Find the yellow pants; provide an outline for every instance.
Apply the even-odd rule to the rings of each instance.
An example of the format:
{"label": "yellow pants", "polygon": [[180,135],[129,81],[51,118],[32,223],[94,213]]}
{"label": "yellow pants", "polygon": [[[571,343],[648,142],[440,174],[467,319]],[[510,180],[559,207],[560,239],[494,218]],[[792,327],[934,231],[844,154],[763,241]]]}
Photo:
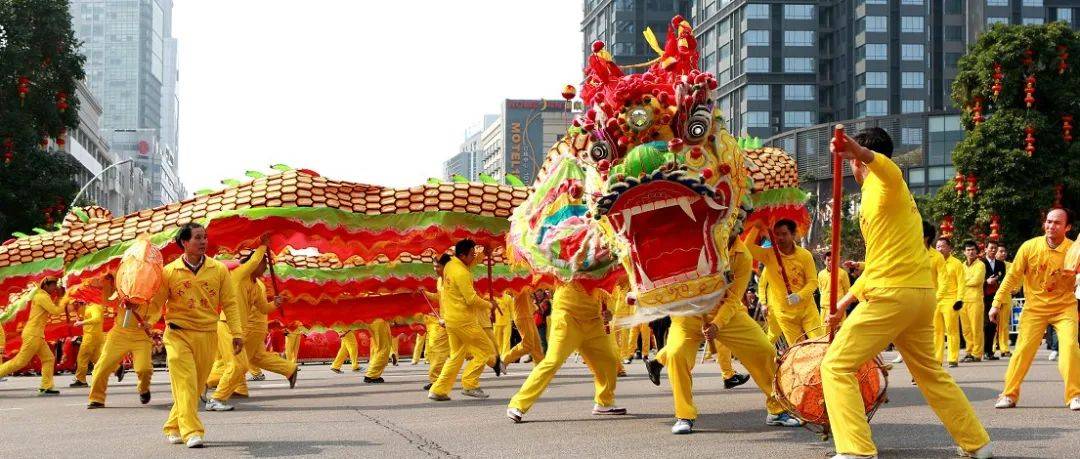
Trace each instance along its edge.
{"label": "yellow pants", "polygon": [[1058,369],[1065,383],[1064,398],[1066,404],[1074,397],[1080,396],[1080,346],[1078,346],[1078,316],[1076,304],[1068,304],[1055,311],[1049,311],[1024,308],[1019,318],[1018,339],[1005,376],[1005,389],[1001,395],[1011,397],[1014,401],[1019,400],[1021,384],[1034,358],[1048,325],[1053,326],[1058,336]]}
{"label": "yellow pants", "polygon": [[857,307],[837,333],[821,364],[822,385],[837,453],[853,455],[876,455],[877,451],[872,439],[856,375],[858,368],[883,350],[891,342],[895,344],[919,389],[944,426],[960,447],[967,451],[974,451],[989,443],[989,437],[962,391],[933,355],[933,315],[935,307],[935,296],[932,288],[871,288],[866,291],[866,300]]}
{"label": "yellow pants", "polygon": [[97,334],[99,333],[88,334],[84,333],[77,357],[77,366],[75,375],[75,379],[85,383],[89,365],[92,361],[96,363],[100,357],[103,344],[105,340],[105,333]]}
{"label": "yellow pants", "polygon": [[623,359],[631,358],[634,354],[638,347],[638,340],[640,335],[641,341],[641,353],[643,358],[647,358],[652,347],[652,331],[648,324],[645,323],[632,326],[628,330],[627,340],[623,352]]}
{"label": "yellow pants", "polygon": [[299,332],[291,332],[286,336],[285,343],[285,359],[293,363],[297,363],[298,361],[299,350],[302,336]]}
{"label": "yellow pants", "polygon": [[393,346],[390,327],[385,321],[378,320],[370,325],[371,336],[370,345],[369,364],[365,376],[372,379],[381,377],[383,372],[386,367],[393,349]]}
{"label": "yellow pants", "polygon": [[981,359],[983,355],[984,339],[984,334],[983,327],[985,318],[984,315],[984,306],[981,301],[975,302],[967,302],[965,301],[961,310],[960,318],[963,329],[962,333],[965,341],[965,349],[970,356]]}
{"label": "yellow pants", "polygon": [[229,400],[234,393],[244,395],[248,393],[245,377],[248,370],[249,357],[245,349],[239,354],[233,354],[232,336],[225,323],[219,321],[217,333],[217,360],[223,362],[223,371],[212,398],[223,402]]}
{"label": "yellow pants", "polygon": [[260,369],[281,375],[287,378],[291,377],[296,370],[297,366],[296,364],[266,350],[265,342],[267,334],[266,330],[252,332],[248,334],[245,340],[245,352],[248,358],[249,368],[256,369]]}
{"label": "yellow pants", "polygon": [[430,390],[431,393],[444,396],[449,394],[467,356],[471,355],[473,359],[466,368],[461,378],[463,388],[467,390],[479,388],[480,382],[480,376],[488,360],[494,352],[489,339],[477,322],[461,326],[446,326],[446,330],[450,351],[448,360],[444,364],[438,378]]}
{"label": "yellow pants", "polygon": [[332,369],[340,370],[347,356],[350,360],[353,372],[359,370],[358,349],[357,339],[354,331],[350,331],[341,338],[341,342],[339,350],[331,366]]}
{"label": "yellow pants", "polygon": [[[749,315],[742,311],[728,312],[730,318],[718,330],[716,341],[727,347],[738,356],[756,384],[766,397],[766,409],[771,414],[783,413],[783,408],[773,395],[772,385],[776,369],[776,350],[760,327]],[[696,419],[698,412],[693,400],[692,387],[692,373],[698,348],[704,339],[701,331],[702,321],[700,317],[673,317],[665,347],[657,355],[657,360],[666,366],[672,390],[676,417],[683,419]]]}
{"label": "yellow pants", "polygon": [[791,306],[771,308],[770,313],[776,311],[776,321],[789,347],[805,339],[811,339],[822,336],[825,332],[821,325],[820,314],[815,305],[811,302],[804,306]]}
{"label": "yellow pants", "polygon": [[773,308],[769,308],[766,318],[767,339],[775,346],[784,335],[777,319],[777,314]]}
{"label": "yellow pants", "polygon": [[723,379],[729,379],[735,376],[736,372],[733,365],[731,350],[726,346],[715,339],[707,343],[707,345],[712,351],[721,370]]}
{"label": "yellow pants", "polygon": [[612,347],[616,352],[616,371],[617,375],[625,373],[625,369],[623,365],[623,359],[618,357],[619,356],[621,347],[619,338],[620,336],[618,332],[614,327],[610,327],[611,329],[610,333],[607,333],[610,342]]}
{"label": "yellow pants", "polygon": [[185,441],[192,435],[205,436],[205,430],[198,416],[199,396],[202,393],[216,353],[217,341],[216,331],[179,330],[166,327],[163,339],[166,350],[172,394],[174,402],[162,431],[167,435],[179,435]]}
{"label": "yellow pants", "polygon": [[502,362],[515,362],[525,355],[531,356],[534,367],[544,359],[544,353],[538,330],[534,323],[529,316],[528,320],[524,320],[515,322],[520,336],[522,340],[517,344],[502,354]]}
{"label": "yellow pants", "polygon": [[486,327],[481,327],[490,345],[490,348],[495,351],[490,355],[486,361],[486,366],[494,368],[497,356],[501,359],[501,355],[498,351],[499,347],[497,339],[494,333],[494,326],[490,326]]}
{"label": "yellow pants", "polygon": [[595,396],[593,401],[599,406],[614,406],[614,393],[617,381],[616,362],[619,357],[611,339],[605,331],[604,324],[601,318],[584,320],[575,318],[560,311],[554,311],[550,317],[549,344],[548,352],[542,362],[535,366],[520,389],[510,402],[508,406],[526,413],[541,395],[562,365],[573,352],[580,352],[587,361],[594,375]]}
{"label": "yellow pants", "polygon": [[4,377],[21,369],[28,365],[34,356],[38,356],[41,363],[41,368],[42,376],[40,389],[52,389],[54,384],[53,378],[55,358],[51,348],[43,338],[39,337],[34,338],[24,338],[21,346],[18,352],[13,359],[8,361],[0,366],[0,378]]}
{"label": "yellow pants", "polygon": [[109,377],[115,372],[126,354],[131,353],[133,365],[138,378],[137,390],[139,394],[149,392],[153,373],[152,360],[152,340],[139,328],[123,328],[115,326],[107,333],[101,354],[94,366],[95,370],[92,376],[89,397],[89,402],[105,403]]}
{"label": "yellow pants", "polygon": [[1009,326],[1011,321],[1012,311],[1011,303],[1008,306],[1000,309],[997,320],[997,348],[1002,354],[1010,351]]}
{"label": "yellow pants", "polygon": [[934,354],[936,361],[941,362],[944,356],[945,345],[947,340],[948,352],[948,362],[959,362],[960,344],[959,318],[961,311],[957,311],[952,308],[955,301],[945,300],[937,303],[933,316],[934,340],[933,338]]}
{"label": "yellow pants", "polygon": [[3,364],[5,356],[6,348],[6,335],[3,329],[2,323],[0,325],[0,364]]}
{"label": "yellow pants", "polygon": [[447,335],[445,329],[441,326],[435,326],[433,327],[428,327],[425,342],[427,360],[429,364],[429,382],[433,384],[436,382],[449,355],[450,349]]}
{"label": "yellow pants", "polygon": [[512,327],[510,323],[505,324],[501,324],[494,325],[493,331],[496,344],[496,351],[499,356],[504,355],[508,353],[510,349],[510,340]]}
{"label": "yellow pants", "polygon": [[424,335],[417,334],[414,340],[414,345],[412,359],[410,363],[414,365],[419,363],[422,357],[426,341],[426,334]]}

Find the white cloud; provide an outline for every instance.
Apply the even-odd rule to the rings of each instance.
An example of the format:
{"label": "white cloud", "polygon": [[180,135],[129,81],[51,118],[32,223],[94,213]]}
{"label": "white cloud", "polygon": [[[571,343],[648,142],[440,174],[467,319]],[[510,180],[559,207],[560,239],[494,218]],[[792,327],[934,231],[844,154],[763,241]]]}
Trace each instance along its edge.
{"label": "white cloud", "polygon": [[313,169],[328,177],[389,186],[412,186],[441,173],[442,162],[457,152],[466,128],[479,122],[483,114],[495,112],[503,98],[557,98],[565,84],[581,82],[581,2],[569,0],[377,2],[373,1],[181,0],[174,5],[173,34],[179,39],[180,173],[189,190],[219,187],[220,178],[240,178],[247,169],[265,170],[274,162]]}

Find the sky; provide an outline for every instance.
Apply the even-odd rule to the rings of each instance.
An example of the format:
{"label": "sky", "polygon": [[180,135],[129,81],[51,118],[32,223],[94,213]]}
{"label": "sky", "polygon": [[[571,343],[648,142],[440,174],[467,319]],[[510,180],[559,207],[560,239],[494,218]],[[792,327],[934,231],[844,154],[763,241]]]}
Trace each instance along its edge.
{"label": "sky", "polygon": [[177,0],[174,5],[173,36],[178,39],[179,157],[180,177],[190,192],[205,188],[221,188],[220,179],[243,178],[245,170],[269,171],[270,164],[283,163],[296,168],[308,168],[330,178],[397,187],[417,186],[430,177],[442,177],[442,162],[456,154],[468,128],[481,122],[484,113],[497,113],[502,98],[559,98],[563,85],[582,81],[581,0],[424,1],[240,0]]}

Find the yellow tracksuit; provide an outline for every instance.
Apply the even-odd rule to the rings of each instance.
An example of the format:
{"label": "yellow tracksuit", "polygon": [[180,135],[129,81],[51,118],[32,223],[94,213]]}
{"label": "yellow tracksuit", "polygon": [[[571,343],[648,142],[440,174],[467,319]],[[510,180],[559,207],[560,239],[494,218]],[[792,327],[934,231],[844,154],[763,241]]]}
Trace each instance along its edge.
{"label": "yellow tracksuit", "polygon": [[[480,311],[477,311],[477,323],[480,327],[489,344],[489,347],[494,350],[488,357],[486,361],[478,359],[472,358],[467,366],[478,365],[482,362],[486,363],[486,366],[494,368],[498,355],[498,345],[494,333],[494,325],[491,316],[493,312],[489,304],[489,306]],[[467,373],[471,372],[467,367],[466,372]]]}
{"label": "yellow tracksuit", "polygon": [[77,367],[75,375],[75,380],[85,383],[89,364],[98,360],[101,355],[102,346],[105,340],[105,334],[103,330],[104,312],[104,306],[94,303],[88,303],[85,308],[82,319],[83,325],[83,331],[82,340],[77,357]]}
{"label": "yellow tracksuit", "polygon": [[735,376],[736,372],[733,365],[732,354],[731,350],[726,346],[715,339],[706,342],[706,352],[705,359],[711,356],[715,357],[722,374],[722,378],[726,380]]}
{"label": "yellow tracksuit", "polygon": [[962,295],[964,288],[964,266],[962,262],[951,256],[947,258],[942,256],[944,263],[937,273],[938,277],[936,292],[936,305],[933,322],[934,328],[934,354],[937,361],[943,361],[946,341],[948,346],[948,362],[958,362],[960,350],[960,341],[959,318],[962,312],[952,309],[956,301],[962,301]]}
{"label": "yellow tracksuit", "polygon": [[365,376],[372,379],[381,377],[382,374],[389,360],[392,350],[392,340],[390,326],[385,320],[377,319],[370,324],[369,329],[371,333],[369,364]]}
{"label": "yellow tracksuit", "polygon": [[64,309],[63,302],[67,301],[66,297],[61,304],[57,304],[46,291],[39,288],[33,294],[30,301],[30,311],[28,319],[24,326],[22,334],[22,344],[17,354],[10,360],[0,366],[0,379],[28,365],[34,356],[39,357],[42,375],[40,389],[52,389],[54,384],[53,377],[55,357],[51,348],[44,338],[44,328],[50,316],[62,313]]}
{"label": "yellow tracksuit", "polygon": [[433,384],[438,378],[445,363],[449,356],[450,350],[448,338],[445,328],[440,323],[438,317],[431,315],[425,315],[424,319],[427,332],[425,341],[426,351],[426,357],[429,364],[429,382]]}
{"label": "yellow tracksuit", "polygon": [[[820,315],[822,324],[827,324],[827,318],[830,310],[831,274],[828,267],[819,271],[817,277],[818,283],[818,287],[820,291]],[[838,279],[838,290],[836,298],[838,302],[850,289],[851,285],[850,278],[846,270],[840,268]],[[846,316],[846,311],[839,311],[842,318]]]}
{"label": "yellow tracksuit", "polygon": [[502,355],[502,361],[507,362],[515,362],[526,354],[531,356],[534,367],[542,361],[545,357],[538,330],[534,321],[535,306],[531,297],[531,293],[527,290],[521,292],[514,298],[512,314],[514,323],[522,340]]}
{"label": "yellow tracksuit", "polygon": [[512,313],[514,297],[510,292],[506,292],[497,301],[498,306],[495,318],[493,331],[496,344],[496,349],[497,355],[505,355],[509,350],[512,325],[511,317]]}
{"label": "yellow tracksuit", "polygon": [[347,358],[350,360],[353,371],[357,371],[360,366],[358,358],[358,345],[356,335],[354,330],[350,330],[340,336],[340,346],[337,354],[331,365],[331,369],[339,370]]}
{"label": "yellow tracksuit", "polygon": [[[153,373],[152,354],[153,341],[140,327],[134,315],[128,316],[124,309],[118,308],[114,325],[107,334],[101,354],[95,365],[90,385],[89,402],[105,403],[109,377],[114,373],[129,352],[132,356],[132,363],[138,379],[137,392],[141,394],[149,392]],[[155,309],[147,305],[136,306],[135,310],[147,325],[153,325],[161,318],[160,309]]]}
{"label": "yellow tracksuit", "polygon": [[450,352],[449,358],[442,367],[439,377],[429,391],[434,395],[448,395],[467,355],[473,358],[462,377],[462,387],[467,390],[479,388],[480,376],[484,366],[495,351],[491,341],[477,322],[478,314],[490,310],[490,304],[478,295],[475,291],[470,270],[460,259],[454,257],[444,268],[443,280],[439,294],[440,300],[440,309],[448,337]]}
{"label": "yellow tracksuit", "polygon": [[[250,316],[253,310],[271,310],[267,304],[265,289],[260,289],[253,274],[264,259],[266,246],[258,246],[246,262],[237,267],[229,275],[235,287],[239,304],[238,310],[245,341],[244,349],[238,354],[232,352],[232,337],[228,332],[226,325],[219,321],[218,330],[218,352],[217,359],[223,364],[221,377],[212,398],[223,402],[229,400],[234,393],[244,395],[248,393],[245,378],[249,368],[250,356],[247,349],[257,349],[264,346],[265,334],[261,334],[262,339],[255,344],[249,341],[253,325],[258,326],[264,324],[257,318],[252,320]],[[226,319],[223,312],[220,319]]]}
{"label": "yellow tracksuit", "polygon": [[291,331],[287,333],[285,340],[285,359],[290,362],[295,364],[298,362],[298,358],[301,341],[303,335],[298,331]]}
{"label": "yellow tracksuit", "polygon": [[0,323],[0,364],[3,364],[4,360],[5,351],[6,343],[6,334],[2,323]]}
{"label": "yellow tracksuit", "polygon": [[[652,345],[652,330],[647,322],[629,327],[626,333],[627,339],[624,345],[622,358],[626,359],[631,358],[638,348],[639,338],[640,336],[640,346],[642,358],[648,358]],[[637,309],[636,305],[629,305],[628,308],[631,315],[635,314]]]}
{"label": "yellow tracksuit", "polygon": [[[1011,321],[1012,311],[1011,303],[1008,307],[1000,308],[997,319],[997,343],[996,341],[997,350],[1003,354],[1010,352],[1009,326]],[[1004,262],[1006,267],[1006,276],[1011,266],[1011,262]]]}
{"label": "yellow tracksuit", "polygon": [[594,400],[597,405],[608,407],[614,406],[614,394],[617,378],[616,365],[618,354],[605,330],[604,321],[601,315],[601,303],[595,295],[590,295],[577,281],[557,286],[553,295],[549,349],[543,361],[534,367],[518,392],[510,401],[509,406],[526,413],[542,394],[560,367],[573,352],[580,352],[594,374],[595,393]]}
{"label": "yellow tracksuit", "polygon": [[425,324],[425,332],[421,334],[422,333],[415,333],[413,352],[411,363],[412,365],[418,364],[423,356],[427,333]]}
{"label": "yellow tracksuit", "polygon": [[249,288],[248,299],[249,304],[247,336],[245,340],[245,352],[248,358],[249,368],[265,370],[288,378],[292,376],[297,367],[296,363],[285,359],[274,353],[268,351],[265,344],[268,333],[268,313],[276,308],[275,304],[267,301],[265,285],[260,280],[256,280]]}
{"label": "yellow tracksuit", "polygon": [[719,306],[707,316],[672,316],[672,323],[664,349],[657,352],[657,360],[666,366],[672,390],[676,418],[694,420],[699,413],[693,401],[692,386],[692,373],[698,348],[703,340],[702,326],[707,320],[717,326],[716,341],[729,348],[738,356],[766,397],[766,406],[769,414],[779,414],[784,410],[773,395],[772,385],[777,366],[775,349],[759,325],[750,317],[741,301],[750,280],[752,261],[746,245],[741,241],[736,241],[730,252],[733,281]]}
{"label": "yellow tracksuit", "polygon": [[822,385],[837,454],[876,456],[877,450],[872,440],[856,375],[859,367],[882,351],[890,342],[895,343],[921,392],[955,441],[966,451],[974,451],[989,443],[989,437],[962,391],[934,357],[932,318],[935,306],[934,284],[921,233],[921,217],[900,170],[888,157],[875,153],[872,161],[866,165],[870,172],[862,184],[860,226],[866,242],[866,263],[863,275],[857,283],[863,284],[866,301],[854,310],[837,333],[821,364]]}
{"label": "yellow tracksuit", "polygon": [[1025,303],[1019,319],[1019,331],[1014,354],[1010,361],[1005,377],[1005,387],[1002,395],[1018,402],[1022,383],[1031,364],[1048,325],[1053,326],[1058,336],[1059,356],[1058,367],[1065,384],[1064,396],[1065,403],[1080,395],[1080,347],[1078,343],[1078,323],[1077,302],[1074,295],[1075,278],[1063,268],[1066,254],[1074,243],[1067,238],[1053,250],[1047,245],[1046,238],[1041,236],[1026,241],[1017,252],[1013,262],[993,300],[993,304],[1000,308],[1011,308],[1011,294],[1023,285]]}
{"label": "yellow tracksuit", "polygon": [[[765,248],[749,242],[746,247],[753,258],[765,266],[764,276],[768,276],[769,312],[775,315],[776,321],[789,345],[793,345],[805,338],[812,339],[823,335],[824,331],[821,327],[821,317],[812,294],[818,288],[817,271],[812,254],[804,248],[796,246],[793,254],[784,254],[774,248]],[[780,253],[787,279],[786,285],[775,253]],[[800,299],[797,304],[789,305],[787,300],[788,294],[797,294]],[[755,232],[751,231],[749,238],[753,238]]]}
{"label": "yellow tracksuit", "polygon": [[767,274],[767,271],[763,266],[759,278],[757,294],[760,303],[767,308],[767,312],[764,318],[765,322],[765,330],[768,339],[775,347],[783,335],[782,331],[776,318],[777,313],[774,313],[768,299],[769,286]]}
{"label": "yellow tracksuit", "polygon": [[165,316],[166,328],[163,339],[166,350],[173,398],[174,402],[162,431],[167,435],[179,435],[185,441],[192,435],[204,436],[205,430],[198,417],[199,395],[203,390],[214,359],[217,340],[218,307],[225,314],[229,334],[234,337],[243,337],[243,322],[241,318],[241,302],[227,268],[218,261],[206,256],[198,273],[193,273],[185,264],[182,256],[164,267],[162,287],[151,303],[155,311],[167,306]]}
{"label": "yellow tracksuit", "polygon": [[964,262],[964,288],[962,296],[963,306],[961,313],[961,322],[963,329],[962,333],[966,342],[966,350],[968,355],[981,360],[983,353],[984,334],[983,329],[985,308],[983,301],[983,284],[986,276],[985,265],[977,259],[970,264]]}

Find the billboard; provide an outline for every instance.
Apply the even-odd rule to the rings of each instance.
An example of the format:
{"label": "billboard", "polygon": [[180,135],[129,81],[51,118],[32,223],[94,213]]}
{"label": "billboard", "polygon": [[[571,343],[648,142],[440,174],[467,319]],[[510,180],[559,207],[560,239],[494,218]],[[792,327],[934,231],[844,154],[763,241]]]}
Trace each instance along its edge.
{"label": "billboard", "polygon": [[[504,104],[503,110],[504,160],[504,169],[506,173],[516,175],[526,183],[530,183],[535,178],[535,171],[539,168],[548,149],[556,138],[544,139],[543,114],[548,113],[557,115],[568,111],[569,102],[561,99],[517,100],[507,99]],[[571,116],[567,114],[568,122]]]}

